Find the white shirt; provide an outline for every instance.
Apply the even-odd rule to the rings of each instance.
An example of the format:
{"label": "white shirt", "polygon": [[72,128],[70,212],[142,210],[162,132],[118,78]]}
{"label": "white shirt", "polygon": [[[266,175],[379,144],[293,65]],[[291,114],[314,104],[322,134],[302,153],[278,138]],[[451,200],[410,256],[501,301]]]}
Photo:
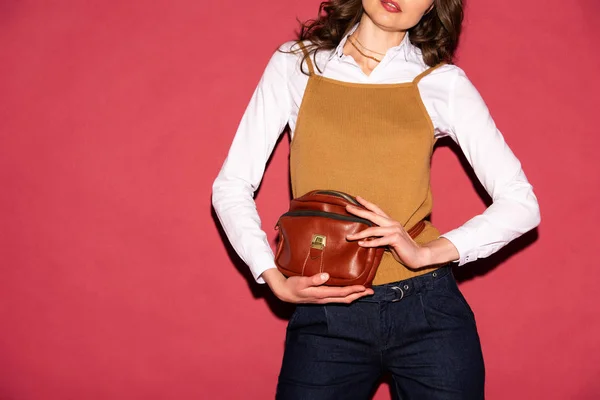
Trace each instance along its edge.
{"label": "white shirt", "polygon": [[[481,183],[493,200],[492,205],[457,228],[440,235],[451,241],[459,253],[458,266],[490,255],[540,223],[540,213],[537,199],[519,161],[508,146],[494,122],[484,101],[463,70],[455,65],[444,65],[423,78],[417,86],[435,128],[434,137],[450,136],[460,147]],[[242,118],[224,163],[213,184],[212,204],[227,236],[236,252],[249,267],[256,281],[261,284],[266,282],[260,276],[265,270],[276,267],[273,254],[256,209],[254,194],[262,179],[266,163],[280,135],[288,123],[293,138],[300,105],[308,79],[299,69],[301,54],[289,54],[276,51],[272,56]],[[421,51],[408,40],[408,32],[400,45],[390,49],[369,76],[364,73],[351,56],[342,54],[347,35],[333,51],[317,52],[315,61],[321,70],[315,69],[316,73],[326,77],[347,82],[379,84],[407,82],[429,67],[423,62]],[[288,50],[295,42],[291,41],[282,45],[281,49]]]}

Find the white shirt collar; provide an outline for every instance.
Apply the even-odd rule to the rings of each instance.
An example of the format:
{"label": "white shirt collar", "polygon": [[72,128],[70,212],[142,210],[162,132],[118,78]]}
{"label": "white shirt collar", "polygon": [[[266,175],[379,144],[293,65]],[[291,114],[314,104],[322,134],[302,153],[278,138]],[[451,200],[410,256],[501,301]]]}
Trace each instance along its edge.
{"label": "white shirt collar", "polygon": [[[351,35],[358,27],[359,23],[356,23],[350,30],[342,39],[338,45],[331,53],[328,58],[328,61],[335,57],[343,57],[343,49],[349,35]],[[410,42],[409,37],[409,33],[407,30],[403,39],[400,44],[389,49],[388,53],[392,54],[403,51],[406,56],[410,48],[414,47]]]}

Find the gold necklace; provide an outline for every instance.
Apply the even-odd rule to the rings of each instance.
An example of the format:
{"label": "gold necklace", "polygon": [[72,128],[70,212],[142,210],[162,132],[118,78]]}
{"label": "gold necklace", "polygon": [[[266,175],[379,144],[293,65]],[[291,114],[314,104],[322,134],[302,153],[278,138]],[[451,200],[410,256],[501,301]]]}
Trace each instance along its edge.
{"label": "gold necklace", "polygon": [[363,48],[369,51],[370,52],[384,56],[385,56],[385,53],[382,53],[375,51],[372,50],[363,45],[358,38],[359,37],[354,38],[353,34],[352,37],[356,42],[357,43]]}
{"label": "gold necklace", "polygon": [[354,39],[350,36],[348,36],[348,39],[350,42],[361,55],[365,57],[373,60],[377,62],[381,62],[381,60],[374,57],[366,54],[360,49],[359,48],[354,41]]}

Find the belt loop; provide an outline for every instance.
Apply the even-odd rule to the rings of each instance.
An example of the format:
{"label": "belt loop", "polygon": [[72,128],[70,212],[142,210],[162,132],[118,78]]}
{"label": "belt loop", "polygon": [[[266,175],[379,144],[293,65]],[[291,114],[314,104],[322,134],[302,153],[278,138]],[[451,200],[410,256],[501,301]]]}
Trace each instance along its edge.
{"label": "belt loop", "polygon": [[[442,277],[449,273],[453,273],[448,263],[446,263],[430,273],[427,280],[427,288],[429,289],[433,289],[436,281],[440,279]],[[446,269],[450,268],[449,270]]]}
{"label": "belt loop", "polygon": [[424,286],[425,286],[427,290],[432,290],[434,287],[434,282],[438,279],[439,275],[439,271],[437,269],[432,272],[428,274],[426,281]]}

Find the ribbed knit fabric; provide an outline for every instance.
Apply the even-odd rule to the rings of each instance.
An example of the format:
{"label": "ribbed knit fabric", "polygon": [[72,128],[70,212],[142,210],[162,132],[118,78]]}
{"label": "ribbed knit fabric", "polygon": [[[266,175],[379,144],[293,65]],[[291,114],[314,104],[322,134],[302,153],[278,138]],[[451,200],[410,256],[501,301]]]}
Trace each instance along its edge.
{"label": "ribbed knit fabric", "polygon": [[[359,195],[381,207],[389,216],[400,222],[407,230],[432,212],[433,202],[430,186],[430,161],[434,143],[434,127],[421,99],[417,86],[418,81],[442,64],[431,67],[419,75],[411,82],[395,84],[365,84],[344,82],[316,75],[310,57],[307,59],[310,75],[299,112],[293,139],[290,148],[290,172],[293,197],[298,197],[312,190],[321,189],[330,189],[343,191],[353,195]],[[372,284],[379,285],[405,279],[426,273],[436,268],[413,270],[396,261],[390,252],[385,252]],[[415,239],[416,243],[423,244],[438,238],[441,233],[426,219],[426,227]]]}

